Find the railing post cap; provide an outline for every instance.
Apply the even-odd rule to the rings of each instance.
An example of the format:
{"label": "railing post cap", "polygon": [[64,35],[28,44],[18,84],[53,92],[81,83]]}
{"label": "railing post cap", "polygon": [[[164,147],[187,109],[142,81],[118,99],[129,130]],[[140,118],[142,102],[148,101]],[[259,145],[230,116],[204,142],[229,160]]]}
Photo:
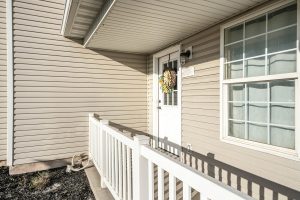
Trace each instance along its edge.
{"label": "railing post cap", "polygon": [[106,125],[110,124],[109,123],[109,121],[107,120],[100,120],[100,123]]}
{"label": "railing post cap", "polygon": [[150,139],[150,137],[143,135],[137,135],[133,137],[134,141],[137,142],[141,143],[141,142],[145,143],[146,141],[148,143]]}

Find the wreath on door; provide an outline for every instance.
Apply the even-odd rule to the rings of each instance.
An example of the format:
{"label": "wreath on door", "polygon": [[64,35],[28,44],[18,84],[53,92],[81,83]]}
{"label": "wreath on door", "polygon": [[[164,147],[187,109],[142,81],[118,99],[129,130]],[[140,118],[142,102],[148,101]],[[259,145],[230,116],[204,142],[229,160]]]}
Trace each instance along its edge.
{"label": "wreath on door", "polygon": [[164,75],[160,76],[159,82],[161,86],[162,92],[167,94],[172,92],[176,84],[176,74],[175,70],[171,69],[166,69],[163,74]]}

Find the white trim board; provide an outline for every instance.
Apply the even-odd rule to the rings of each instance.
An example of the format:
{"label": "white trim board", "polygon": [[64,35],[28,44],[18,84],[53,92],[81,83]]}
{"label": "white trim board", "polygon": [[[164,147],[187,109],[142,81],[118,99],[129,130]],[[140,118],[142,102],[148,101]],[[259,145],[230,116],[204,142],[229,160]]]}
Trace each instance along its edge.
{"label": "white trim board", "polygon": [[[300,75],[300,54],[299,50],[300,46],[299,42],[300,40],[300,0],[290,0],[286,1],[281,1],[275,2],[267,7],[262,8],[254,12],[252,12],[241,17],[224,24],[220,26],[220,132],[220,140],[223,142],[270,154],[293,160],[300,161],[300,128],[297,122],[299,121],[300,103],[299,91],[300,87],[299,79]],[[273,10],[297,2],[297,20],[297,72],[293,73],[274,75],[268,75],[261,77],[251,77],[247,78],[224,80],[224,68],[223,70],[224,63],[224,29],[248,20],[259,16]],[[261,81],[277,80],[278,79],[295,79],[295,97],[296,95],[295,104],[295,150],[279,147],[274,146],[237,138],[232,137],[227,135],[228,126],[227,107],[227,99],[228,89],[224,85],[232,83],[243,83]]]}
{"label": "white trim board", "polygon": [[13,145],[14,129],[13,131],[14,119],[13,115],[14,107],[14,98],[13,83],[14,85],[13,62],[13,7],[12,2],[11,0],[7,0],[6,3],[6,30],[7,38],[6,36],[7,44],[7,165],[12,167],[13,163]]}
{"label": "white trim board", "polygon": [[[159,124],[158,101],[159,83],[158,76],[158,72],[159,58],[177,51],[180,53],[181,51],[181,44],[178,44],[165,49],[161,51],[154,54],[153,57],[153,66],[152,75],[152,132],[153,136],[157,137],[158,139],[159,133]],[[178,106],[180,106],[180,110],[181,109],[181,104],[182,88],[181,84],[179,85],[178,86],[181,92],[178,96]],[[181,68],[180,59],[178,62],[179,69],[177,70],[181,70]],[[180,123],[180,129],[182,133],[182,123]],[[182,122],[182,120],[181,116],[182,110],[180,111],[180,118]],[[181,72],[182,71],[178,72],[181,73]]]}
{"label": "white trim board", "polygon": [[80,3],[81,0],[66,0],[65,5],[63,20],[61,28],[61,35],[65,36],[66,37],[70,36],[70,32],[73,26],[75,19],[76,16],[79,9]]}
{"label": "white trim board", "polygon": [[102,6],[98,15],[95,21],[89,29],[89,30],[85,36],[84,39],[83,45],[85,48],[88,47],[89,44],[94,35],[95,35],[100,27],[103,23],[105,19],[108,15],[111,10],[117,1],[118,0],[106,0],[106,2]]}

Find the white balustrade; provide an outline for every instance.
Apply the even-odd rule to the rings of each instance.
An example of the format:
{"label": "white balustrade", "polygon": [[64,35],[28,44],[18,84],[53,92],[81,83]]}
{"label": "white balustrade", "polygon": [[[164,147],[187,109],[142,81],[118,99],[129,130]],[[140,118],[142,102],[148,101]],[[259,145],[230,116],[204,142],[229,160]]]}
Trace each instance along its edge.
{"label": "white balustrade", "polygon": [[159,151],[149,146],[150,141],[149,137],[140,135],[132,138],[126,136],[121,132],[110,126],[108,121],[104,120],[99,120],[95,118],[94,114],[90,114],[89,119],[89,155],[101,177],[101,187],[107,187],[116,200],[152,200],[155,198],[154,187],[156,177],[154,166],[157,166],[157,183],[158,187],[157,196],[159,200],[163,200],[166,196],[165,191],[165,171],[169,174],[168,180],[169,185],[168,190],[169,199],[174,200],[178,198],[177,189],[177,180],[182,181],[182,194],[183,200],[188,200],[192,199],[192,188],[200,193],[199,199],[212,200],[233,200],[252,199],[252,198],[220,182],[213,178],[199,172],[175,159],[170,157]]}

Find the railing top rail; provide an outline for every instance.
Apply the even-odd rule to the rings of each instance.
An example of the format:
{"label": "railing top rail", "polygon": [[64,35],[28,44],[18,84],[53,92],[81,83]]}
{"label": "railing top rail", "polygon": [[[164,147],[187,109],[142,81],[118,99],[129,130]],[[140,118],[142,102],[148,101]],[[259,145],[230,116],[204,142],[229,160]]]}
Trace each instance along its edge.
{"label": "railing top rail", "polygon": [[108,132],[106,133],[108,133],[118,140],[120,141],[127,146],[132,149],[133,147],[134,149],[134,143],[133,139],[123,134],[121,131],[117,130],[114,128],[108,125],[103,125],[102,129]]}
{"label": "railing top rail", "polygon": [[121,142],[125,145],[132,149],[133,147],[134,149],[134,143],[133,138],[131,138],[125,135],[120,131],[112,127],[107,124],[101,123],[103,121],[98,119],[93,116],[90,116],[90,119],[91,121],[99,126],[101,126],[102,130],[106,131],[108,135],[109,134]]}
{"label": "railing top rail", "polygon": [[249,200],[253,200],[253,198],[223,183],[218,181],[215,179],[204,174],[200,173],[191,167],[187,166],[175,159],[167,156],[157,150],[147,146],[141,146],[141,155],[146,158],[153,163],[160,167],[180,180],[187,183],[191,187],[195,189],[200,192],[204,192],[210,195],[209,197],[212,199],[235,200],[240,200],[244,199]]}

